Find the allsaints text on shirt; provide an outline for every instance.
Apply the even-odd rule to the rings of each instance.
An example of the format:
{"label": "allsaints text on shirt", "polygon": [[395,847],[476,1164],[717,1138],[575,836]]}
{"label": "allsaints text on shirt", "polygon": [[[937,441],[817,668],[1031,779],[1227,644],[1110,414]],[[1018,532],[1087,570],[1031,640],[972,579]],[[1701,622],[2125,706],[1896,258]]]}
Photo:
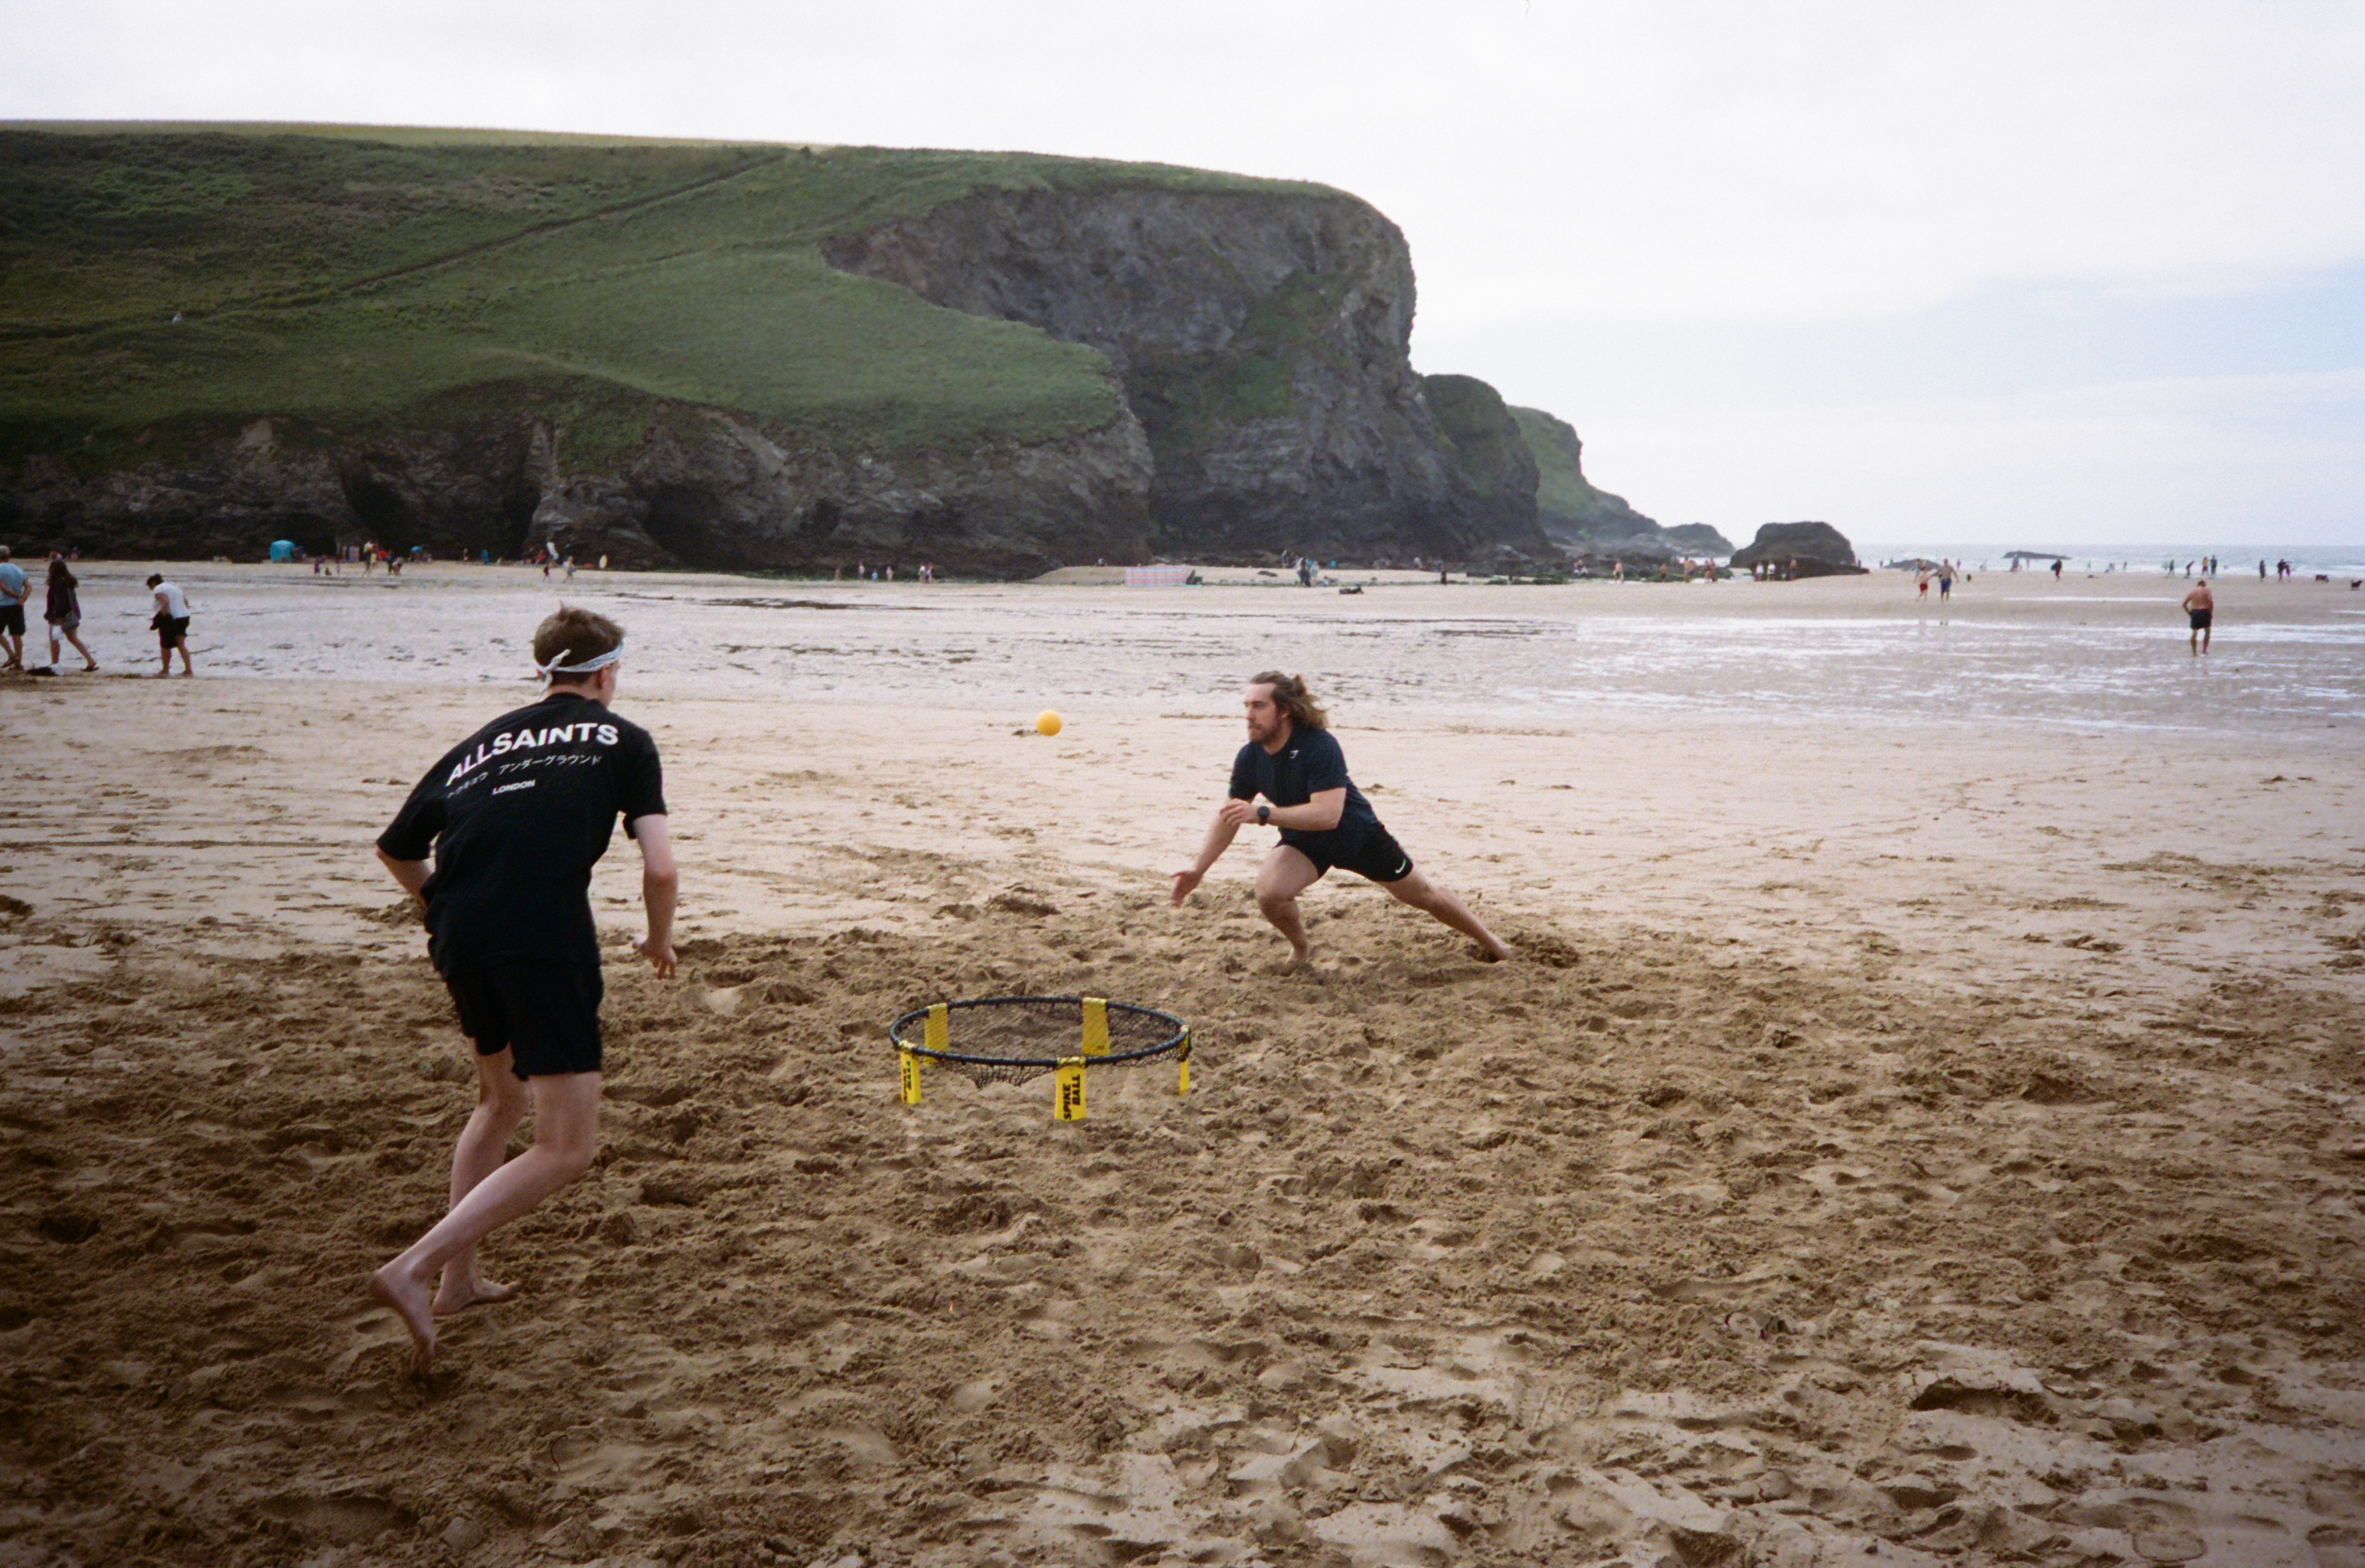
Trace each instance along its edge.
{"label": "allsaints text on shirt", "polygon": [[611,746],[619,744],[620,733],[614,724],[585,722],[554,726],[539,731],[531,728],[495,736],[489,744],[480,744],[473,755],[461,758],[446,779],[447,789],[484,764],[511,752],[556,745],[595,741],[600,745]]}

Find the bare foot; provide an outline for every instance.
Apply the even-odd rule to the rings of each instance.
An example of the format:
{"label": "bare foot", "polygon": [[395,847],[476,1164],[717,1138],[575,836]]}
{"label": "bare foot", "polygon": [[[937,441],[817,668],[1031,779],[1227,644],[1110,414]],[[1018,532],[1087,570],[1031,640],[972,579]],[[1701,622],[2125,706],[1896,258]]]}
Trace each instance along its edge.
{"label": "bare foot", "polygon": [[414,1341],[416,1369],[424,1373],[431,1366],[435,1349],[435,1335],[430,1294],[423,1282],[411,1278],[390,1263],[374,1273],[369,1282],[370,1294],[395,1312]]}
{"label": "bare foot", "polygon": [[493,1283],[480,1280],[473,1280],[456,1288],[447,1283],[435,1294],[432,1308],[432,1316],[440,1318],[453,1316],[475,1306],[497,1304],[510,1299],[517,1294],[519,1287],[516,1282]]}
{"label": "bare foot", "polygon": [[1491,947],[1482,946],[1476,949],[1477,956],[1484,961],[1489,963],[1500,963],[1511,960],[1515,957],[1512,947],[1497,940]]}

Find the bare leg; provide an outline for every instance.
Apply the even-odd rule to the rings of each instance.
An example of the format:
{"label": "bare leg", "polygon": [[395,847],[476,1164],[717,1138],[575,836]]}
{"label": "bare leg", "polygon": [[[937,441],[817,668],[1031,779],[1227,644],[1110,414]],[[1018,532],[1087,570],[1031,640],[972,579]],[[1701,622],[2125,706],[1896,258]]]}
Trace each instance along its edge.
{"label": "bare leg", "polygon": [[[512,1054],[506,1049],[490,1057],[477,1056],[478,1102],[456,1145],[451,1170],[450,1201],[455,1209],[472,1190],[503,1163],[508,1140],[532,1104],[526,1082],[514,1076]],[[483,1280],[476,1271],[476,1249],[473,1242],[444,1265],[432,1309],[436,1316],[448,1316],[476,1305],[503,1301],[515,1293],[514,1283],[493,1284]]]}
{"label": "bare leg", "polygon": [[66,631],[63,634],[66,639],[85,659],[86,670],[96,670],[99,666],[92,652],[74,631]]}
{"label": "bare leg", "polygon": [[1296,906],[1297,896],[1322,874],[1304,853],[1284,844],[1272,849],[1261,866],[1256,891],[1259,907],[1265,918],[1290,942],[1295,961],[1301,965],[1309,961],[1313,951]]}
{"label": "bare leg", "polygon": [[1475,941],[1491,962],[1511,958],[1512,950],[1491,933],[1460,900],[1415,869],[1395,882],[1380,884],[1395,899],[1428,914]]}
{"label": "bare leg", "polygon": [[431,1284],[446,1265],[498,1226],[526,1213],[588,1170],[597,1148],[597,1120],[602,1077],[597,1072],[537,1077],[529,1082],[536,1123],[536,1141],[525,1153],[500,1165],[478,1182],[427,1234],[371,1276],[370,1293],[398,1314],[414,1342],[418,1365],[422,1372],[431,1364],[436,1345]]}

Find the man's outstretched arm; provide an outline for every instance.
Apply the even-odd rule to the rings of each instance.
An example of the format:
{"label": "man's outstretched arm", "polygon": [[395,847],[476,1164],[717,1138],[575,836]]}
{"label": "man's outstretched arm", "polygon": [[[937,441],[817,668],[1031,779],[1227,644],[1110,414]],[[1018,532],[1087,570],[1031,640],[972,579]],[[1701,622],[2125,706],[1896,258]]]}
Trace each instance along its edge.
{"label": "man's outstretched arm", "polygon": [[673,978],[678,964],[671,942],[673,920],[678,902],[678,874],[670,846],[667,818],[653,813],[633,819],[627,824],[640,848],[644,863],[643,890],[649,935],[636,946],[652,963],[659,978]]}
{"label": "man's outstretched arm", "polygon": [[1246,801],[1227,800],[1210,826],[1194,864],[1191,868],[1174,873],[1170,902],[1178,908],[1233,842],[1244,815],[1252,821],[1254,809]]}

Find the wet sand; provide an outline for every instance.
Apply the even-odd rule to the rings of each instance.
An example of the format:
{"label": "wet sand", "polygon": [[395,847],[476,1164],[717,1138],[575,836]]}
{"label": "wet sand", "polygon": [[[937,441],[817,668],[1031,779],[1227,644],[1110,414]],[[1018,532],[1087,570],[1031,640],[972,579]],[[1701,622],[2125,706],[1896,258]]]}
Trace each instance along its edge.
{"label": "wet sand", "polygon": [[[1896,580],[1700,588],[1378,588],[1360,598],[1239,586],[1177,599],[1092,588],[883,589],[585,575],[639,636],[620,707],[658,734],[686,871],[685,979],[662,987],[626,964],[637,877],[622,846],[594,879],[610,950],[610,1102],[599,1169],[489,1249],[521,1300],[453,1319],[432,1378],[405,1372],[402,1332],[360,1294],[363,1274],[433,1219],[465,1101],[463,1044],[368,842],[429,759],[525,689],[484,639],[529,632],[540,581],[457,568],[353,588],[185,572],[200,626],[287,629],[271,674],[3,683],[0,1156],[1,1551],[28,1562],[2365,1562],[2365,781],[2346,593],[2229,583],[2217,661],[2245,661],[2238,626],[2274,626],[2302,678],[2194,671],[2152,582],[2082,584],[2084,607],[1966,595],[1929,669],[2012,637],[2102,668],[2076,712],[1886,704],[1784,673],[1796,700],[1749,705],[1685,652],[1804,623],[1872,626],[1848,669],[1900,663]],[[1230,697],[1183,658],[1249,663],[1274,641],[1319,654],[1351,765],[1396,836],[1522,950],[1499,969],[1352,878],[1309,895],[1320,969],[1287,977],[1248,896],[1250,837],[1182,913],[1164,907],[1162,874],[1188,861],[1238,737]],[[885,1022],[931,998],[1085,991],[1172,1009],[1198,1029],[1190,1098],[1164,1067],[1096,1074],[1088,1122],[1054,1126],[1048,1081],[984,1089],[933,1074],[920,1107],[896,1105]],[[1650,627],[1577,678],[1619,698],[1522,699],[1486,660],[1454,667],[1437,648],[1598,646],[1625,620]],[[711,657],[746,618],[844,626],[717,693]],[[2168,640],[2177,701],[2135,690],[2151,652],[2111,652],[2120,623]],[[454,663],[390,672],[443,628]],[[1071,721],[1050,741],[1026,726],[1048,701]]]}

